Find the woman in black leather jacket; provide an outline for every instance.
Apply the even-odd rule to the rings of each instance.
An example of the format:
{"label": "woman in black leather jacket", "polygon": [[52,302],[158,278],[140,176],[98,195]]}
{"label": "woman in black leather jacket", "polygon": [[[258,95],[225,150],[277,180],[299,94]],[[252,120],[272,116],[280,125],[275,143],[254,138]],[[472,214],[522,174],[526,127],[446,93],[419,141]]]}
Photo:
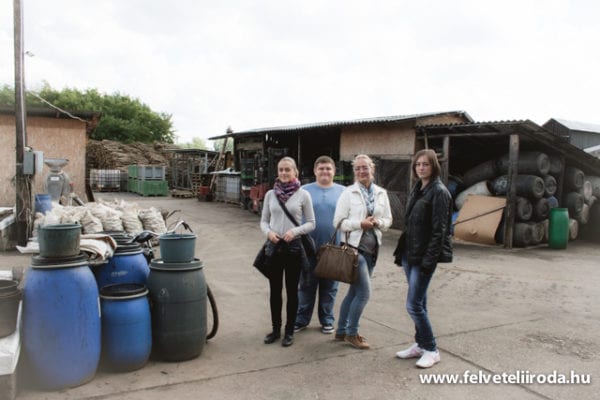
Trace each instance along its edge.
{"label": "woman in black leather jacket", "polygon": [[438,262],[452,262],[452,247],[450,230],[452,210],[452,199],[450,193],[439,178],[441,169],[434,150],[426,149],[416,153],[413,159],[413,171],[419,179],[412,190],[407,204],[405,218],[405,228],[394,254],[396,264],[403,266],[409,286],[407,296],[406,308],[416,326],[415,343],[407,349],[397,352],[398,358],[419,358],[416,365],[422,368],[428,368],[439,362],[440,358],[427,311],[427,290]]}

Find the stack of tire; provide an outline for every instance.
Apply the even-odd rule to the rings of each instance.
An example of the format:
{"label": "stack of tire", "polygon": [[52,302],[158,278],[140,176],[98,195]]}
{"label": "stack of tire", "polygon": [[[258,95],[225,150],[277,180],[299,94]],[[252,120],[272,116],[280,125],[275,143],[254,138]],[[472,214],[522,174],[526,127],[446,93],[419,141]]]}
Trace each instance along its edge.
{"label": "stack of tire", "polygon": [[[557,184],[562,168],[561,160],[538,151],[527,151],[519,154],[516,188],[515,221],[513,235],[513,246],[526,247],[548,241],[549,214],[551,208],[561,206],[569,209],[570,222],[569,233],[571,241],[577,237],[579,224],[585,224],[590,218],[590,208],[595,200],[592,182],[596,182],[600,193],[600,180],[586,179],[584,173],[579,169],[569,166],[565,168],[562,199],[556,199]],[[487,161],[472,168],[463,175],[461,184],[467,188],[456,195],[455,202],[456,207],[459,211],[469,194],[506,197],[508,189],[508,176],[509,156],[506,154],[501,157]],[[500,223],[496,235],[496,243],[503,243],[504,224]]]}

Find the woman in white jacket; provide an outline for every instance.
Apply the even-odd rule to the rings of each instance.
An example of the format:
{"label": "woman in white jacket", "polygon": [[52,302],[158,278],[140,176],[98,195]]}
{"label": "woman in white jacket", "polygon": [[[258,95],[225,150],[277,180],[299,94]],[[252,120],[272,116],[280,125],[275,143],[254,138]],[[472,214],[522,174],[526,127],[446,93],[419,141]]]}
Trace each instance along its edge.
{"label": "woman in white jacket", "polygon": [[382,232],[388,229],[392,222],[392,216],[387,191],[373,183],[375,167],[374,162],[366,155],[362,154],[355,157],[353,164],[355,183],[345,189],[338,200],[333,222],[336,227],[340,225],[341,232],[349,232],[348,244],[359,249],[359,271],[358,278],[351,285],[342,303],[335,338],[339,340],[344,340],[359,349],[366,349],[370,347],[363,336],[359,334],[359,320],[370,296],[371,288],[370,280],[381,244]]}

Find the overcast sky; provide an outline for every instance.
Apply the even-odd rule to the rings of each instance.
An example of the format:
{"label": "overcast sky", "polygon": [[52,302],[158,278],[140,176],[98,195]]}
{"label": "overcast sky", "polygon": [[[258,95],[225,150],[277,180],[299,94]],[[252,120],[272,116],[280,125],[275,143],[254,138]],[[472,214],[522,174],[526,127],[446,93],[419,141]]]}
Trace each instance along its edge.
{"label": "overcast sky", "polygon": [[[477,121],[529,119],[541,125],[551,117],[600,124],[600,2],[593,0],[386,0],[216,1],[197,0],[51,0],[23,0],[25,49],[35,55],[25,58],[26,89],[38,90],[44,80],[57,90],[68,87],[84,90],[92,87],[109,94],[117,92],[139,99],[156,111],[171,114],[179,143],[223,134],[229,125],[235,131],[257,128],[372,117],[456,110],[465,110]],[[14,84],[13,1],[5,0],[0,6],[0,84]]]}

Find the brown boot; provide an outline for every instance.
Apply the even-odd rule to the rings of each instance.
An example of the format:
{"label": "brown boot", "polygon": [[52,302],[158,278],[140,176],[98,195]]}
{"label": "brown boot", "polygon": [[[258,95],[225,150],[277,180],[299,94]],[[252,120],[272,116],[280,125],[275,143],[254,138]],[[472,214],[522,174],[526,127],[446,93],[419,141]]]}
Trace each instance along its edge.
{"label": "brown boot", "polygon": [[340,334],[336,333],[334,339],[334,340],[339,341],[344,341],[346,336],[346,334],[344,333]]}
{"label": "brown boot", "polygon": [[369,349],[370,347],[371,346],[367,343],[365,338],[359,334],[355,335],[346,335],[344,339],[345,341],[349,343],[354,347],[360,349]]}

